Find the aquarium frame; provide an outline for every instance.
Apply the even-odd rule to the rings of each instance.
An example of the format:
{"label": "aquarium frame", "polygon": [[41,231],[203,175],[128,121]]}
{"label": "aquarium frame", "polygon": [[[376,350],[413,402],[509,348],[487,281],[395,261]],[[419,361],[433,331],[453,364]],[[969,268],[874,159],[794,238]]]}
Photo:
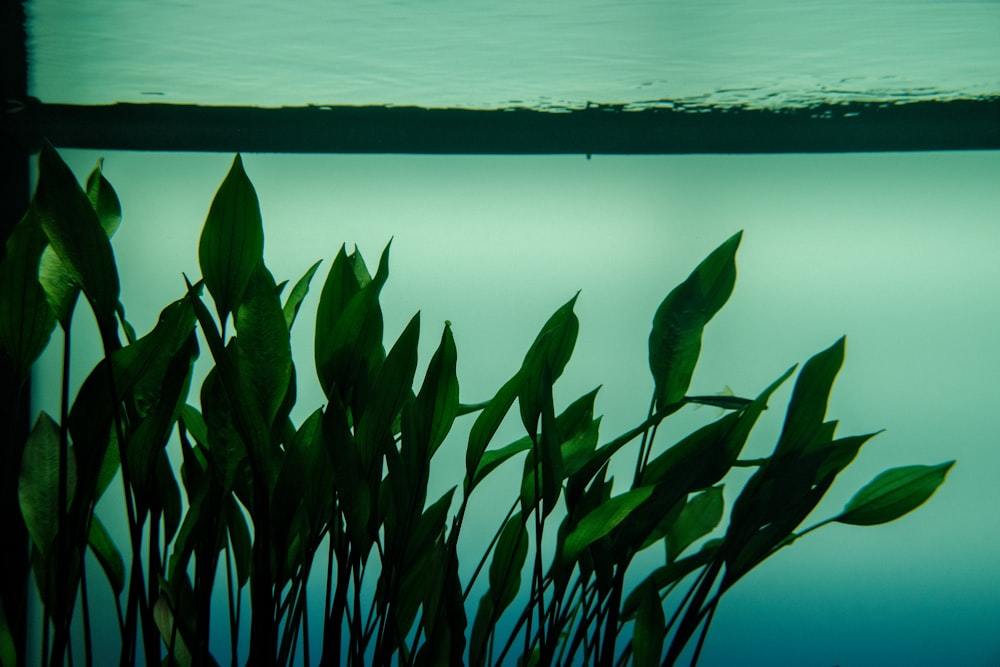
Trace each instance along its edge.
{"label": "aquarium frame", "polygon": [[488,110],[402,106],[353,106],[261,107],[123,103],[91,106],[43,103],[30,98],[13,116],[27,152],[36,153],[44,136],[56,147],[112,150],[287,153],[500,154],[752,154],[987,150],[1000,150],[1000,95],[976,100],[832,103],[805,107],[760,108],[695,106],[666,102],[635,110],[626,105],[590,104],[583,109],[554,111],[519,107]]}

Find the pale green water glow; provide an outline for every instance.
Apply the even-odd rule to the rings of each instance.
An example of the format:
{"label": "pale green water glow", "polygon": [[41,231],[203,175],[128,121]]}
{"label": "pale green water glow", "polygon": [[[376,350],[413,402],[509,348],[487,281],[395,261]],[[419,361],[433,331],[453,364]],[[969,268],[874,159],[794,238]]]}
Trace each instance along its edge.
{"label": "pale green water glow", "polygon": [[[734,297],[710,325],[691,393],[715,393],[728,384],[740,395],[753,395],[789,367],[847,333],[847,356],[829,411],[845,435],[887,428],[838,482],[816,513],[817,520],[836,513],[852,492],[886,466],[959,459],[942,490],[914,515],[875,530],[835,525],[800,542],[755,571],[722,602],[701,665],[994,665],[1000,654],[995,622],[1000,618],[1000,534],[995,530],[1000,452],[993,420],[1000,361],[995,345],[1000,335],[1000,202],[998,153],[817,156],[561,157],[556,158],[243,156],[260,197],[266,236],[265,257],[276,278],[296,278],[319,257],[329,262],[342,242],[357,243],[371,264],[392,236],[391,276],[384,292],[387,340],[392,341],[415,310],[422,310],[421,374],[445,318],[455,327],[463,401],[483,400],[514,371],[544,318],[577,291],[581,332],[576,352],[557,388],[557,406],[601,384],[602,441],[642,420],[651,388],[645,353],[650,321],[657,303],[707,252],[738,229],[745,229]],[[125,220],[114,241],[123,284],[122,300],[140,333],[152,327],[160,307],[183,294],[182,270],[198,276],[196,243],[209,203],[232,158],[226,155],[106,153],[105,173],[121,196]],[[312,314],[318,294],[317,282],[296,325],[299,373],[298,421],[324,402],[311,371]],[[436,459],[438,490],[453,484],[462,471],[463,421]],[[775,410],[759,426],[748,453],[773,445],[782,415]],[[98,152],[63,152],[81,179],[94,165]],[[480,505],[482,532],[467,529],[470,541],[492,535],[495,508]],[[77,382],[97,358],[76,347]],[[42,372],[58,373],[58,350],[50,350]],[[496,485],[513,485],[521,467],[514,463]],[[39,408],[56,408],[40,379]],[[693,411],[687,425],[704,421],[703,411]],[[783,406],[787,390],[773,400]]]}
{"label": "pale green water glow", "polygon": [[622,2],[547,0],[459,0],[348,2],[190,2],[183,0],[140,2],[34,0],[28,3],[33,95],[48,103],[158,102],[272,106],[318,104],[397,104],[488,108],[512,106],[581,107],[588,103],[645,103],[662,99],[714,105],[782,106],[864,100],[950,99],[1000,94],[1000,4],[992,0],[967,1],[763,0],[633,0]]}

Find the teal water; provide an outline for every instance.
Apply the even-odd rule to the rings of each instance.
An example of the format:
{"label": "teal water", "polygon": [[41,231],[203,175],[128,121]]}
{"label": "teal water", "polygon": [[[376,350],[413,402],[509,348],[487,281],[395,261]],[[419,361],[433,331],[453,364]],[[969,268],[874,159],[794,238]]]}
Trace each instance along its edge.
{"label": "teal water", "polygon": [[[561,157],[243,156],[262,203],[268,265],[278,279],[297,277],[317,259],[331,260],[342,242],[358,245],[371,265],[393,237],[392,275],[383,297],[390,341],[418,308],[425,324],[419,377],[444,319],[454,324],[463,401],[484,400],[513,372],[542,321],[577,291],[582,335],[555,399],[564,403],[601,383],[602,442],[644,417],[650,389],[645,353],[650,318],[660,300],[712,247],[744,228],[735,295],[709,328],[693,391],[709,394],[728,387],[753,395],[788,367],[848,334],[847,358],[829,409],[846,435],[886,428],[816,510],[816,520],[836,513],[857,488],[887,466],[959,459],[944,488],[913,516],[877,529],[829,526],[768,561],[726,597],[715,620],[701,666],[1000,665],[1000,539],[996,485],[1000,456],[994,423],[999,331],[1000,153],[809,156]],[[670,100],[690,104],[783,107],[842,101],[948,100],[1000,94],[1000,2],[815,0],[575,2],[387,1],[360,3],[134,2],[34,0],[28,3],[32,94],[47,103],[155,102],[246,105],[411,104],[428,106],[578,108],[590,101],[644,106]],[[198,276],[197,239],[207,208],[232,156],[64,151],[80,179],[105,155],[105,172],[123,200],[124,221],[115,241],[127,313],[141,333],[154,325],[159,308],[182,293],[181,271]],[[296,423],[324,402],[309,369],[315,288],[296,326],[300,373]],[[485,501],[467,526],[464,553],[477,554],[499,519]],[[60,365],[57,344],[41,362],[36,407],[56,411],[47,388]],[[96,362],[98,345],[81,322],[75,381]],[[781,427],[777,409],[759,427],[750,446],[763,455]],[[109,499],[98,510],[127,545],[121,507]],[[436,471],[431,498],[452,485],[461,463]],[[462,462],[460,427],[438,458]],[[512,493],[517,465],[482,495]],[[118,655],[114,627],[100,646],[109,665]],[[675,435],[707,418],[695,411],[679,417]],[[111,609],[106,592],[93,592],[96,609]],[[228,646],[220,638],[212,651],[226,664]],[[520,435],[512,422],[497,443]]]}
{"label": "teal water", "polygon": [[589,102],[649,104],[663,99],[699,104],[777,107],[842,101],[948,99],[1000,94],[1000,4],[994,0],[840,0],[706,0],[512,0],[504,3],[481,0],[386,0],[358,3],[305,0],[293,3],[170,0],[142,2],[34,0],[28,3],[32,94],[48,103],[159,102],[275,106],[342,104],[403,104],[424,106],[578,108]]}
{"label": "teal water", "polygon": [[[847,356],[827,414],[841,420],[840,434],[885,430],[836,484],[812,518],[834,515],[855,490],[887,466],[959,460],[944,486],[926,506],[896,523],[870,529],[834,525],[807,537],[761,566],[724,598],[700,663],[704,666],[755,665],[965,665],[986,667],[1000,662],[1000,584],[996,478],[1000,465],[994,421],[1000,323],[1000,268],[995,253],[1000,244],[1000,152],[813,156],[557,157],[244,156],[262,203],[268,265],[277,278],[295,278],[318,258],[331,259],[342,242],[358,245],[371,263],[392,236],[392,273],[383,294],[387,340],[393,340],[418,308],[424,325],[419,378],[445,318],[454,324],[463,401],[484,400],[513,372],[545,317],[579,290],[580,342],[555,395],[558,406],[601,384],[602,443],[644,418],[651,386],[644,353],[650,320],[658,302],[711,249],[738,229],[745,229],[734,296],[709,327],[692,391],[709,394],[730,386],[739,394],[754,394],[785,370],[847,333]],[[106,153],[105,174],[121,195],[125,221],[114,240],[128,315],[141,333],[153,326],[159,307],[183,293],[181,271],[198,276],[197,239],[209,203],[232,158],[226,155]],[[485,487],[466,530],[464,577],[500,519],[490,497],[511,495],[521,468],[515,464]],[[315,288],[296,326],[300,370],[296,424],[324,402],[309,367]],[[429,497],[436,497],[462,474],[463,424],[440,451]],[[781,410],[772,410],[757,428],[747,454],[766,453],[780,429]],[[64,152],[80,178],[93,168],[98,152]],[[74,351],[78,382],[98,357],[96,341],[89,355],[82,342]],[[703,410],[679,416],[674,435],[707,418]],[[56,348],[45,356],[40,373],[58,373],[59,355]],[[122,510],[109,501],[97,510],[110,525]],[[519,436],[516,417],[496,439],[501,444]],[[54,398],[42,389],[36,397],[38,407],[54,411]],[[227,645],[220,639],[214,654],[227,663]],[[114,628],[104,647],[116,655]],[[217,616],[223,624],[226,602],[220,596]],[[655,566],[655,552],[636,569]],[[787,389],[771,405],[784,406]],[[127,544],[121,521],[117,541]]]}

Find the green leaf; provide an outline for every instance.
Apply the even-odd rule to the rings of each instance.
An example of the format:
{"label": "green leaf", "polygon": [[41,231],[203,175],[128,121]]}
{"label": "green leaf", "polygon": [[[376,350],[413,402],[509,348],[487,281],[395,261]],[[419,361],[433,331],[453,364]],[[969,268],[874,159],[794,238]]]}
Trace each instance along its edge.
{"label": "green leaf", "polygon": [[547,516],[554,509],[560,493],[564,476],[562,453],[561,449],[562,441],[558,431],[554,410],[551,379],[547,371],[543,376],[542,412],[541,416],[542,428],[538,440],[538,446],[534,451],[540,460],[541,465],[535,469],[536,474],[541,474],[542,508],[543,516]]}
{"label": "green leaf", "polygon": [[52,246],[47,246],[41,256],[38,269],[38,279],[44,290],[50,308],[64,330],[69,330],[72,318],[81,289],[77,279],[60,258]]}
{"label": "green leaf", "polygon": [[[588,461],[596,445],[600,420],[593,420],[593,409],[598,387],[575,401],[556,417],[557,432],[564,438],[563,446],[564,476],[574,473]],[[475,486],[494,470],[519,453],[531,450],[532,446],[531,436],[524,436],[516,441],[498,449],[484,451],[471,486]],[[532,476],[533,465],[526,468]],[[524,480],[522,486],[522,496],[525,496],[524,487]]]}
{"label": "green leaf", "polygon": [[928,500],[944,481],[955,461],[951,461],[936,465],[914,465],[895,468],[883,472],[856,494],[846,505],[843,513],[834,519],[837,522],[854,525],[877,525],[895,520],[914,510]]}
{"label": "green leaf", "polygon": [[88,177],[86,185],[87,196],[97,215],[102,227],[109,238],[113,236],[121,223],[122,213],[120,202],[116,193],[111,185],[103,175],[102,171],[104,158],[100,158],[95,168]]}
{"label": "green leaf", "polygon": [[[49,247],[42,255],[40,273],[50,303],[63,327],[68,328],[80,287],[53,249]],[[102,174],[103,158],[100,158],[96,167],[89,175],[86,185],[87,196],[96,213],[101,226],[109,238],[113,236],[120,224],[122,218],[120,202],[113,188]],[[121,319],[127,331],[128,326],[119,303]]]}
{"label": "green leaf", "polygon": [[[196,288],[189,286],[188,296],[215,362],[222,391],[217,393],[224,394],[232,414],[232,423],[238,433],[251,457],[253,464],[260,473],[260,481],[264,483],[270,479],[268,470],[270,450],[270,438],[269,429],[262,415],[253,408],[254,402],[248,395],[248,388],[241,381],[241,377],[229,351],[224,345],[210,313],[198,295]],[[203,398],[205,393],[205,388],[203,384]]]}
{"label": "green leaf", "polygon": [[254,408],[270,428],[288,391],[292,373],[292,362],[289,333],[271,274],[260,262],[253,271],[244,291],[243,298],[236,311],[235,323],[237,331],[236,344],[237,371]]}
{"label": "green leaf", "polygon": [[632,643],[635,667],[653,667],[660,664],[660,659],[666,634],[666,622],[660,597],[656,589],[650,587],[645,589],[640,601],[636,617]]}
{"label": "green leaf", "polygon": [[[37,549],[44,555],[49,553],[59,530],[59,512],[58,508],[59,490],[60,444],[59,426],[43,411],[39,416],[25,444],[18,484],[18,493],[21,510],[28,532]],[[71,503],[76,489],[76,467],[72,447],[67,452],[67,509]]]}
{"label": "green leaf", "polygon": [[[156,402],[144,406],[146,414],[126,441],[125,453],[135,493],[148,502],[155,497],[155,478],[158,462],[187,396],[192,368],[197,354],[197,343],[193,330],[184,345],[170,359],[162,375],[158,374],[160,395],[156,397]],[[159,347],[160,352],[170,354],[169,348]]]}
{"label": "green leaf", "polygon": [[180,491],[174,473],[174,469],[164,451],[161,453],[157,467],[157,476],[156,480],[162,513],[163,529],[163,546],[168,546],[176,534],[180,524],[182,510],[181,505]]}
{"label": "green leaf", "polygon": [[523,425],[529,434],[537,433],[538,420],[542,413],[546,391],[551,392],[551,385],[559,378],[570,358],[578,335],[579,323],[573,309],[579,293],[556,311],[544,325],[529,349],[522,364],[520,374],[522,379],[519,396],[520,410]]}
{"label": "green leaf", "polygon": [[164,646],[173,648],[173,654],[165,660],[165,664],[181,667],[190,667],[193,663],[193,658],[180,629],[179,624],[175,627],[175,619],[173,610],[165,595],[159,595],[153,607],[153,617],[162,639]]}
{"label": "green leaf", "polygon": [[324,283],[317,308],[314,335],[314,347],[315,365],[325,392],[328,390],[323,373],[329,365],[334,353],[331,335],[348,304],[361,288],[343,244],[338,252]]}
{"label": "green leaf", "polygon": [[722,539],[715,539],[705,542],[699,552],[656,569],[634,590],[627,597],[622,607],[622,617],[626,620],[636,614],[642,598],[648,588],[661,591],[700,568],[706,565],[714,558],[722,543]]}
{"label": "green leaf", "polygon": [[17,664],[17,647],[12,634],[8,623],[4,606],[2,601],[0,601],[0,665],[8,665],[12,666]]}
{"label": "green leaf", "polygon": [[521,375],[519,371],[502,386],[476,419],[470,431],[466,453],[466,496],[470,493],[481,478],[477,479],[476,473],[485,451],[490,442],[518,395],[521,383]]}
{"label": "green leaf", "polygon": [[392,427],[404,403],[411,395],[417,360],[417,347],[419,339],[419,312],[408,324],[388,354],[375,379],[369,403],[357,426],[356,437],[361,453],[363,466],[367,470],[381,458],[384,447],[391,445]]}
{"label": "green leaf", "polygon": [[285,319],[287,328],[291,330],[302,302],[308,292],[311,281],[321,262],[317,260],[306,272],[295,285],[290,294],[283,307],[283,312]]}
{"label": "green leaf", "polygon": [[0,262],[0,346],[12,360],[18,376],[16,380],[19,385],[27,380],[32,365],[47,345],[55,324],[55,317],[38,277],[40,258],[47,244],[47,239],[41,227],[41,221],[33,205],[28,210],[14,229],[6,243],[6,254]]}
{"label": "green leaf", "polygon": [[105,573],[115,594],[120,595],[124,588],[125,569],[123,560],[121,555],[100,519],[96,515],[92,517],[88,543]]}
{"label": "green leaf", "polygon": [[237,154],[227,175],[215,195],[203,228],[199,245],[199,261],[205,284],[214,299],[219,319],[224,325],[229,314],[235,310],[242,299],[243,293],[263,255],[263,230],[259,204],[255,190],[244,170],[241,156]]}
{"label": "green leaf", "polygon": [[735,255],[741,239],[742,231],[727,240],[702,261],[690,276],[670,293],[657,309],[649,339],[649,366],[655,382],[655,405],[657,409],[682,400],[689,386],[700,353],[703,328],[727,301],[732,291],[736,278]]}
{"label": "green leaf", "polygon": [[489,570],[490,590],[495,615],[494,620],[513,602],[520,587],[521,579],[521,570],[525,562],[528,545],[528,536],[520,511],[509,519],[503,528],[491,561]]}
{"label": "green leaf", "polygon": [[93,309],[102,333],[109,334],[115,329],[115,317],[119,294],[119,282],[114,257],[108,237],[93,207],[71,172],[50,144],[46,142],[41,149],[39,160],[39,177],[34,203],[51,246],[59,257],[72,280],[81,286]]}
{"label": "green leaf", "polygon": [[628,517],[630,513],[652,496],[654,489],[651,485],[634,489],[609,499],[582,518],[566,539],[563,547],[564,559],[571,562],[586,548],[595,541],[608,534]]}
{"label": "green leaf", "polygon": [[714,529],[722,519],[724,507],[723,486],[717,486],[706,490],[687,501],[674,522],[667,530],[666,537],[667,561],[674,562],[680,554],[695,541],[706,535]]}
{"label": "green leaf", "polygon": [[[379,302],[379,295],[389,275],[388,259],[391,243],[383,251],[375,277],[351,295],[345,285],[357,280],[355,268],[347,258],[340,262],[335,262],[322,294],[316,322],[315,351],[317,376],[327,398],[336,388],[345,404],[350,404],[351,392],[362,373],[377,369],[384,358],[382,343],[383,319]],[[340,303],[346,297],[346,302]]]}
{"label": "green leaf", "polygon": [[457,352],[450,325],[446,324],[438,347],[431,359],[423,383],[415,401],[413,418],[424,455],[425,460],[429,461],[447,435],[458,413],[459,397],[459,385],[456,372]]}
{"label": "green leaf", "polygon": [[226,522],[236,567],[238,588],[244,586],[249,579],[252,560],[252,543],[248,527],[243,513],[234,497],[230,495],[225,499]]}
{"label": "green leaf", "polygon": [[829,397],[835,379],[843,363],[846,338],[841,337],[833,345],[810,358],[803,367],[797,379],[788,407],[782,432],[775,450],[774,457],[780,458],[789,454],[796,449],[808,446],[823,425]]}

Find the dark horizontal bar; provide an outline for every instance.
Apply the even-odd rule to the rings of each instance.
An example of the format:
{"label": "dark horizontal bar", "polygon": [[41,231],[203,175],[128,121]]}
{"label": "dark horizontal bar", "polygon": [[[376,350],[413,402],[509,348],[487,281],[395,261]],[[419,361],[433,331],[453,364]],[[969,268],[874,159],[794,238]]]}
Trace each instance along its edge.
{"label": "dark horizontal bar", "polygon": [[766,109],[665,107],[630,110],[614,105],[593,106],[580,110],[558,112],[524,109],[482,110],[371,106],[256,108],[158,104],[119,104],[103,106],[83,106],[31,103],[14,114],[30,150],[37,150],[43,136],[59,147],[162,151],[320,153],[521,154],[641,154],[929,151],[1000,149],[1000,97],[976,100],[833,104],[806,108]]}

